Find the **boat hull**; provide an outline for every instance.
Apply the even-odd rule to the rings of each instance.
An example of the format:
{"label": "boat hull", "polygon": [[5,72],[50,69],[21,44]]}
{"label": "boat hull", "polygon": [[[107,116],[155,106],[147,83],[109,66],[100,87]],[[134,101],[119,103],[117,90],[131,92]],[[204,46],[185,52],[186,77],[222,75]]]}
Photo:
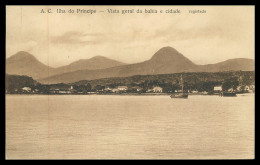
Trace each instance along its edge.
{"label": "boat hull", "polygon": [[188,94],[175,94],[177,95],[173,94],[169,97],[174,98],[178,98],[187,99],[188,98]]}
{"label": "boat hull", "polygon": [[236,97],[236,93],[232,92],[223,92],[223,97]]}

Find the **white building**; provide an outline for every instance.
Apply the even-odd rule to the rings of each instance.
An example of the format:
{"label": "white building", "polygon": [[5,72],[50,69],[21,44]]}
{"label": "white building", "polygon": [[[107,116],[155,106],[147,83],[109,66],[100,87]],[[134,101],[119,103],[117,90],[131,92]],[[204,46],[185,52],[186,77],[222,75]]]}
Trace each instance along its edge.
{"label": "white building", "polygon": [[115,88],[113,89],[112,90],[113,93],[118,93],[119,91],[119,89]]}
{"label": "white building", "polygon": [[148,93],[153,92],[153,89],[148,89],[146,92]]}
{"label": "white building", "polygon": [[103,89],[106,91],[112,91],[112,88],[106,87],[108,88]]}
{"label": "white building", "polygon": [[222,87],[220,86],[215,86],[214,88],[214,92],[218,92],[222,91]]}
{"label": "white building", "polygon": [[28,92],[32,91],[31,90],[31,88],[29,87],[23,87],[22,90]]}
{"label": "white building", "polygon": [[117,89],[121,91],[125,91],[129,88],[126,86],[118,86],[118,88]]}
{"label": "white building", "polygon": [[139,92],[140,90],[141,92],[142,88],[138,86],[135,86],[131,88],[134,89]]}
{"label": "white building", "polygon": [[161,93],[163,89],[160,87],[157,86],[153,88],[153,92],[157,93]]}
{"label": "white building", "polygon": [[245,86],[244,90],[247,91],[251,90],[250,89],[250,87],[249,86]]}
{"label": "white building", "polygon": [[198,93],[198,91],[197,90],[193,90],[193,91],[190,92],[192,93]]}

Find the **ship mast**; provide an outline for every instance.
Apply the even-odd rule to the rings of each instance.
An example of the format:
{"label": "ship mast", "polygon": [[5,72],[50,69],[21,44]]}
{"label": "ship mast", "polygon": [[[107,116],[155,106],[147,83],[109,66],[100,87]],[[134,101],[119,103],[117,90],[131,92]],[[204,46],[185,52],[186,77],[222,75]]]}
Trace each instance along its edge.
{"label": "ship mast", "polygon": [[183,82],[182,75],[181,73],[181,78],[182,90],[182,95],[183,93]]}

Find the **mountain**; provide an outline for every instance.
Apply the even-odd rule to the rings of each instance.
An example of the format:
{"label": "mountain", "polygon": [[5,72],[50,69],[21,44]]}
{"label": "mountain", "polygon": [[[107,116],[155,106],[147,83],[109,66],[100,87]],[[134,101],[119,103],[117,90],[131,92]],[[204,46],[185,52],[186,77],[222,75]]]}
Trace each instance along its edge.
{"label": "mountain", "polygon": [[104,69],[118,66],[125,65],[127,64],[101,56],[96,56],[89,59],[81,59],[68,65],[57,68],[52,72],[52,75],[56,75],[58,74],[71,72],[79,70],[91,70]]}
{"label": "mountain", "polygon": [[6,60],[6,72],[7,74],[20,75],[24,75],[32,77],[35,79],[46,77],[47,77],[51,74],[48,74],[54,70],[54,69],[38,61],[34,56],[29,53],[22,51],[21,51],[10,57]]}
{"label": "mountain", "polygon": [[250,71],[254,70],[254,60],[248,59],[233,59],[218,63],[214,64],[204,65],[197,65],[185,57],[175,49],[170,47],[164,47],[159,50],[153,55],[151,59],[140,63],[124,65],[105,69],[91,70],[79,70],[49,77],[42,79],[37,80],[42,83],[69,83],[76,82],[82,80],[91,80],[103,78],[118,77],[126,77],[136,75],[149,75],[164,74],[184,72],[215,72],[220,71],[239,70]]}
{"label": "mountain", "polygon": [[26,75],[34,78],[35,79],[39,79],[48,77],[74,71],[81,70],[89,70],[104,69],[117,66],[124,65],[125,65],[125,63],[119,62],[105,57],[99,56],[94,57],[90,59],[79,60],[68,65],[56,68],[48,67],[50,66],[45,65],[37,60],[34,56],[29,53],[22,51],[21,51],[10,57],[6,60],[6,72],[7,74],[20,75]]}
{"label": "mountain", "polygon": [[199,70],[204,71],[214,72],[223,71],[229,71],[231,70],[236,71],[240,70],[247,71],[253,71],[254,69],[255,63],[254,65],[254,60],[250,59],[242,58],[237,58],[235,59],[231,59],[221,62],[215,64],[201,65]]}
{"label": "mountain", "polygon": [[127,64],[114,60],[101,56],[95,56],[95,57],[88,59],[82,59],[72,63],[65,67],[72,68],[75,70],[81,70],[85,69],[92,70],[99,69],[103,69],[118,66],[125,65]]}

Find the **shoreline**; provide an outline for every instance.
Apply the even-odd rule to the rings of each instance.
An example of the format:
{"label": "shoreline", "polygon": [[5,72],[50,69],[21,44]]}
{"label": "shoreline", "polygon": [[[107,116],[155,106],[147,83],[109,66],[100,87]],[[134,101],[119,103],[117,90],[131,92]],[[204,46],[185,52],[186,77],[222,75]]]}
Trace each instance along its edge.
{"label": "shoreline", "polygon": [[[137,93],[120,93],[122,94],[113,93],[111,94],[112,93],[107,94],[103,93],[97,93],[81,94],[77,93],[63,94],[46,94],[40,93],[42,94],[36,93],[32,93],[28,94],[24,93],[19,93],[13,94],[7,93],[4,95],[106,95],[110,96],[108,95],[117,96],[169,96],[172,94],[170,93],[139,93],[141,94]],[[193,93],[189,93],[189,95],[196,96],[216,96],[220,95],[218,93],[214,94],[209,94]],[[256,94],[254,93],[236,93],[240,95],[241,94]]]}

